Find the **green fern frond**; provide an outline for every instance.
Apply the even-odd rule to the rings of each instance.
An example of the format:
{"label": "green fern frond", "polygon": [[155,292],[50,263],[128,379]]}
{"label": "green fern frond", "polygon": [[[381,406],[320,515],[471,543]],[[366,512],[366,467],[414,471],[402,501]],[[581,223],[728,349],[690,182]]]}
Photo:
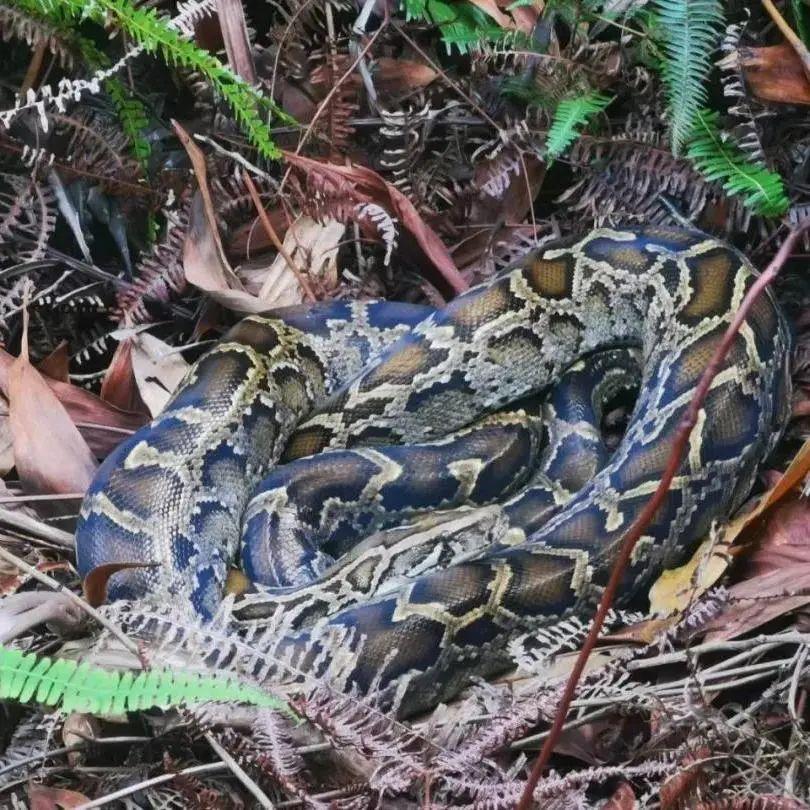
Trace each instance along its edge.
{"label": "green fern frond", "polygon": [[574,141],[581,132],[581,127],[585,125],[591,117],[605,109],[614,98],[595,92],[583,95],[560,102],[555,111],[551,127],[549,131],[546,149],[548,158],[552,160],[560,156]]}
{"label": "green fern frond", "polygon": [[159,54],[166,63],[198,71],[211,83],[214,89],[230,106],[236,120],[261,155],[267,158],[278,158],[281,154],[272,140],[266,121],[271,114],[289,123],[295,123],[268,99],[223,65],[216,57],[187,40],[175,29],[166,23],[153,8],[137,8],[128,0],[13,0],[13,5],[36,11],[53,19],[73,18],[74,24],[88,18],[104,26],[111,21],[125,31],[131,40],[148,52]]}
{"label": "green fern frond", "polygon": [[145,107],[140,100],[130,93],[124,85],[115,78],[105,80],[104,87],[114,106],[123,131],[129,140],[132,147],[132,151],[136,158],[145,170],[148,166],[148,162],[152,151],[150,142],[145,138],[143,133],[148,129],[149,121]]}
{"label": "green fern frond", "polygon": [[712,55],[718,44],[724,21],[721,0],[656,0],[659,28],[663,41],[663,55],[662,74],[667,88],[671,143],[674,154],[679,154],[693,129],[699,109],[704,106],[707,98],[706,79],[712,67]]}
{"label": "green fern frond", "polygon": [[686,154],[696,167],[708,180],[720,182],[728,196],[742,196],[744,204],[754,212],[763,216],[778,216],[785,213],[789,206],[789,202],[782,179],[778,174],[751,163],[742,151],[732,140],[723,137],[718,124],[718,113],[706,109],[698,110]]}
{"label": "green fern frond", "polygon": [[491,18],[470,2],[445,2],[445,0],[403,0],[407,20],[420,19],[438,27],[442,39],[448,52],[455,46],[461,54],[466,53],[482,43],[500,39],[506,33]]}
{"label": "green fern frond", "polygon": [[119,673],[65,659],[52,659],[0,646],[0,700],[14,700],[21,703],[36,702],[59,707],[65,712],[77,711],[98,714],[115,714],[152,708],[167,708],[213,701],[240,702],[263,707],[284,708],[283,702],[253,687],[227,677],[215,677],[167,669],[144,672],[135,675],[131,672]]}

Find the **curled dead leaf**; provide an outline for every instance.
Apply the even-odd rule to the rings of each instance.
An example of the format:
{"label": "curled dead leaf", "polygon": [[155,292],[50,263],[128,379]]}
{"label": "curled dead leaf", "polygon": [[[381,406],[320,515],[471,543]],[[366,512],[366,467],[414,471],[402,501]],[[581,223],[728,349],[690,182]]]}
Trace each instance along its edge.
{"label": "curled dead leaf", "polygon": [[141,568],[149,568],[156,567],[158,563],[128,562],[113,562],[98,566],[89,572],[84,578],[82,584],[83,592],[86,600],[92,607],[98,607],[105,603],[107,598],[107,586],[110,578],[119,571]]}

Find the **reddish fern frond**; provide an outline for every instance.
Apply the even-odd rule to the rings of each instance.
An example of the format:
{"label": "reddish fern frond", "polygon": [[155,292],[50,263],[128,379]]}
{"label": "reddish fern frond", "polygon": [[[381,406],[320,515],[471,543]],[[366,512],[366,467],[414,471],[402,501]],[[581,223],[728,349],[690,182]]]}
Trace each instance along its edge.
{"label": "reddish fern frond", "polygon": [[407,732],[403,726],[378,713],[369,711],[350,696],[339,696],[332,690],[318,687],[305,698],[296,701],[295,707],[298,712],[323,732],[336,747],[350,747],[378,765],[370,783],[372,788],[382,793],[398,794],[406,791],[413,782],[424,777],[425,771],[423,760],[425,741],[416,734]]}
{"label": "reddish fern frond", "polygon": [[165,236],[137,264],[135,270],[135,280],[118,294],[116,313],[119,322],[134,325],[150,322],[151,317],[148,308],[148,302],[168,302],[185,288],[186,282],[182,262],[183,246],[189,222],[189,207],[187,203],[182,209],[169,215]]}
{"label": "reddish fern frond", "polygon": [[354,72],[347,76],[353,61],[348,52],[341,52],[328,48],[326,52],[322,50],[312,55],[311,62],[316,65],[310,75],[310,82],[326,95],[337,86],[336,91],[328,98],[326,110],[321,119],[331,148],[334,152],[343,153],[348,152],[355,129],[348,121],[358,112],[360,104],[359,93],[361,82],[360,77]]}
{"label": "reddish fern frond", "polygon": [[[1,174],[0,179],[0,253],[13,252],[15,262],[33,261],[42,257],[55,227],[56,221],[56,205],[53,193],[50,188],[40,183],[34,174],[25,176],[6,174]],[[21,239],[27,244],[21,245]]]}
{"label": "reddish fern frond", "polygon": [[688,161],[674,156],[669,151],[651,143],[627,138],[605,139],[582,136],[573,146],[569,159],[581,179],[564,192],[556,201],[568,204],[574,211],[582,211],[597,219],[613,215],[624,219],[635,218],[640,221],[659,223],[671,222],[671,215],[659,199],[662,193],[680,202],[687,218],[696,219],[710,203],[722,200],[728,207],[727,228],[745,230],[750,220],[750,212],[735,198],[727,198],[720,185],[705,180]]}
{"label": "reddish fern frond", "polygon": [[747,796],[704,802],[695,805],[695,810],[807,810],[806,804],[788,796],[773,794],[752,795]]}

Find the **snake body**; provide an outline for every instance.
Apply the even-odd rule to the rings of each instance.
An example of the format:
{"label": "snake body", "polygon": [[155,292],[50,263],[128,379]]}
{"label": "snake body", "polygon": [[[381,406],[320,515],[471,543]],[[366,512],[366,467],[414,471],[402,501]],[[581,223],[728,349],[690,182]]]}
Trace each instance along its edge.
{"label": "snake body", "polygon": [[[267,319],[247,317],[195,365],[162,414],[119,447],[102,465],[85,499],[77,532],[77,558],[82,574],[108,562],[159,562],[160,567],[118,572],[110,585],[112,599],[165,591],[187,598],[202,613],[211,614],[218,604],[227,565],[235,558],[242,518],[252,490],[268,471],[284,487],[273,465],[328,450],[431,443],[557,381],[576,362],[610,346],[639,346],[642,359],[640,393],[625,435],[608,462],[566,503],[537,519],[532,486],[499,506],[471,507],[430,519],[415,532],[441,540],[465,532],[487,536],[487,547],[467,547],[445,567],[402,570],[383,587],[362,590],[363,598],[335,599],[323,577],[305,586],[325,605],[316,621],[285,626],[278,647],[297,667],[321,668],[335,649],[343,656],[346,686],[364,692],[382,689],[403,713],[416,711],[452,694],[473,676],[508,668],[507,641],[515,635],[590,604],[599,594],[621,538],[660,481],[674,433],[700,376],[756,275],[750,263],[731,247],[697,232],[652,228],[597,230],[566,244],[547,247],[429,315],[419,308],[381,309],[375,324],[373,307],[345,305],[344,318],[328,308]],[[789,331],[775,300],[766,292],[753,306],[708,394],[683,463],[662,506],[641,539],[625,576],[623,597],[629,596],[664,567],[679,563],[716,520],[725,519],[750,492],[758,466],[776,443],[787,417],[790,392],[788,372]],[[407,558],[408,535],[393,527],[376,546],[362,547],[354,563],[376,553],[375,571]],[[563,441],[552,440],[554,454],[564,466]],[[386,558],[380,548],[400,548]]]}

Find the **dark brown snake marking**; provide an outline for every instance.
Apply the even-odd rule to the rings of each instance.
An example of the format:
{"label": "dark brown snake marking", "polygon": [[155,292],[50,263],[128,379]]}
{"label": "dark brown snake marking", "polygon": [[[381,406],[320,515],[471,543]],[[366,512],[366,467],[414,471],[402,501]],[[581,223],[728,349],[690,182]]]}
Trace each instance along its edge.
{"label": "dark brown snake marking", "polygon": [[[185,595],[204,614],[216,609],[226,568],[236,551],[240,520],[252,488],[283,453],[288,460],[331,448],[432,441],[553,382],[578,358],[612,345],[640,345],[643,360],[640,394],[624,438],[606,466],[544,525],[526,531],[495,514],[486,548],[446,569],[400,579],[365,601],[330,612],[331,595],[324,590],[325,615],[302,629],[290,628],[279,640],[279,650],[300,666],[320,671],[338,651],[346,663],[344,684],[361,692],[382,688],[403,712],[414,712],[456,692],[472,676],[508,668],[507,641],[516,634],[591,604],[598,594],[620,539],[656,486],[669,453],[673,433],[703,369],[756,275],[748,260],[728,246],[698,233],[646,227],[638,230],[598,230],[565,246],[548,247],[412,326],[395,323],[376,331],[380,354],[342,384],[367,359],[361,351],[352,363],[343,356],[339,337],[324,342],[289,323],[248,317],[195,366],[162,415],[125,443],[104,463],[87,495],[77,536],[77,556],[82,573],[109,561],[159,561],[161,568],[117,574],[112,596],[138,596],[151,592]],[[790,390],[788,374],[789,331],[769,292],[756,302],[710,390],[681,469],[665,501],[637,548],[622,591],[626,598],[663,568],[679,563],[715,520],[724,520],[750,492],[758,466],[776,442],[787,417]],[[468,521],[469,510],[449,519]]]}

